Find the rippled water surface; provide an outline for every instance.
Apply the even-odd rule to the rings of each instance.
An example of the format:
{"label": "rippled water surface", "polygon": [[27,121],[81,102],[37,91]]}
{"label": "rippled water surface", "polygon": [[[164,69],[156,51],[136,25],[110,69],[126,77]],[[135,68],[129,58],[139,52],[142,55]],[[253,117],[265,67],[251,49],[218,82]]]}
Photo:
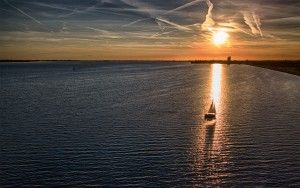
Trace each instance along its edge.
{"label": "rippled water surface", "polygon": [[[0,139],[0,186],[65,185],[73,186],[92,185],[107,187],[125,186],[132,187],[154,187],[253,186],[284,187],[289,186],[300,187],[300,77],[284,73],[243,65],[194,65],[186,63],[125,64],[115,63],[88,64],[56,62],[57,63],[5,64],[0,65],[1,76],[0,107],[1,112]],[[203,116],[208,109],[212,100],[216,102],[217,120],[214,126],[205,122]]]}

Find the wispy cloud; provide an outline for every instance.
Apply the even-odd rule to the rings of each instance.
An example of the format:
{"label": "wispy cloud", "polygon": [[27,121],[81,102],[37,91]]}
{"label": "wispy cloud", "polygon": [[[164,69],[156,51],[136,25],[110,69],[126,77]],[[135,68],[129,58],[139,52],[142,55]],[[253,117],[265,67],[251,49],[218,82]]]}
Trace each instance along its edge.
{"label": "wispy cloud", "polygon": [[105,30],[92,27],[86,27],[86,28],[97,32],[101,34],[101,37],[114,39],[118,39],[122,38],[122,36],[114,32],[112,32]]}
{"label": "wispy cloud", "polygon": [[257,15],[253,12],[245,11],[244,13],[243,11],[244,20],[246,24],[250,27],[251,31],[254,35],[258,35],[263,36],[261,28],[261,22],[259,16]]}
{"label": "wispy cloud", "polygon": [[261,36],[263,36],[263,34],[261,28],[261,22],[259,16],[257,14],[253,13],[253,18],[257,28]]}
{"label": "wispy cloud", "polygon": [[206,0],[207,5],[208,7],[208,11],[206,17],[206,18],[201,27],[203,28],[201,29],[205,31],[206,30],[211,31],[215,24],[215,22],[212,17],[212,11],[214,6],[211,2],[210,0]]}

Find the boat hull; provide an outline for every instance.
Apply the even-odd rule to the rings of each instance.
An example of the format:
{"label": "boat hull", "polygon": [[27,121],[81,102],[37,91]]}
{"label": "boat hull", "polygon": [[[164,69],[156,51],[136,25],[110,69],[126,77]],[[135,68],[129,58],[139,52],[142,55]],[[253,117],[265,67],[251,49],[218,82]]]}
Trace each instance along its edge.
{"label": "boat hull", "polygon": [[207,120],[211,120],[216,119],[216,114],[214,113],[209,113],[205,114],[204,118]]}

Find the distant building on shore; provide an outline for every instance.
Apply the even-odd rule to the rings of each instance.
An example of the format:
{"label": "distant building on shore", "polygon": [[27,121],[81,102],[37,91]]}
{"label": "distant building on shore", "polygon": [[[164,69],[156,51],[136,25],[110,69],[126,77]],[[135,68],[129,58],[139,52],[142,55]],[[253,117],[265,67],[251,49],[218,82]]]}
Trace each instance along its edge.
{"label": "distant building on shore", "polygon": [[231,60],[231,56],[228,56],[227,59],[228,62],[232,61]]}

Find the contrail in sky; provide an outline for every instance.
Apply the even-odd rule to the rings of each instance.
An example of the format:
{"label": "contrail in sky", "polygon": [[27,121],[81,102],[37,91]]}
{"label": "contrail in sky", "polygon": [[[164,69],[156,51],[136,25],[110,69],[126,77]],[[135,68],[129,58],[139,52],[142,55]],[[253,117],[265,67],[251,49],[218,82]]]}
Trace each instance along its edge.
{"label": "contrail in sky", "polygon": [[163,14],[164,15],[170,14],[176,11],[177,11],[187,8],[196,4],[200,2],[206,1],[204,0],[195,0],[189,3],[187,3],[174,9],[170,10]]}
{"label": "contrail in sky", "polygon": [[171,22],[162,18],[157,18],[155,19],[161,22],[165,23],[174,27],[179,30],[186,31],[191,31],[191,29],[181,25],[177,24],[173,22]]}
{"label": "contrail in sky", "polygon": [[20,9],[10,3],[6,0],[3,1],[11,7],[15,9],[22,14],[29,18],[35,22],[39,24],[41,24],[41,22],[33,17],[29,15]]}
{"label": "contrail in sky", "polygon": [[[187,3],[176,8],[168,11],[163,14],[160,16],[158,16],[154,15],[149,12],[150,18],[139,19],[129,23],[123,26],[130,26],[140,22],[152,19],[159,21],[172,26],[178,29],[179,30],[186,31],[190,31],[191,29],[187,27],[177,24],[168,20],[164,19],[161,16],[164,16],[165,16],[174,12],[177,11],[187,8],[196,4],[200,2],[206,1],[204,0],[194,0],[194,1]],[[142,5],[140,4],[134,3],[135,1],[126,0],[122,0],[122,2],[129,4],[138,8],[141,8],[138,6],[136,5]],[[144,5],[146,4],[141,4]]]}
{"label": "contrail in sky", "polygon": [[141,18],[143,19],[139,19],[124,25],[123,26],[125,27],[133,25],[140,22],[152,19],[153,18]]}

